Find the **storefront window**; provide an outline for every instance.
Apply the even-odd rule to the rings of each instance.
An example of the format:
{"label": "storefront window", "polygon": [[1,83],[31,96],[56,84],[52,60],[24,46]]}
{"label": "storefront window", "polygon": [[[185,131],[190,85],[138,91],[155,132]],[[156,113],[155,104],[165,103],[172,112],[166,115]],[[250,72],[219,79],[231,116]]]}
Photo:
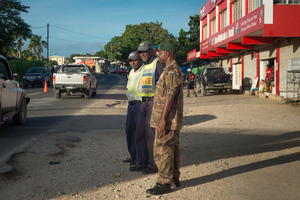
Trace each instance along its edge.
{"label": "storefront window", "polygon": [[251,12],[259,7],[263,5],[263,0],[249,0],[249,12]]}
{"label": "storefront window", "polygon": [[211,35],[215,34],[216,32],[216,18],[215,18],[211,20]]}
{"label": "storefront window", "polygon": [[220,30],[221,30],[227,26],[228,25],[227,22],[227,16],[226,18],[227,13],[227,9],[226,9],[220,13]]}
{"label": "storefront window", "polygon": [[203,40],[207,39],[208,38],[207,35],[208,35],[207,32],[207,25],[206,25],[204,26],[203,27]]}
{"label": "storefront window", "polygon": [[234,22],[241,18],[242,18],[242,0],[236,0],[232,5],[232,9],[233,13],[232,18],[232,22]]}
{"label": "storefront window", "polygon": [[300,0],[274,0],[274,2],[273,0],[274,4],[300,4]]}

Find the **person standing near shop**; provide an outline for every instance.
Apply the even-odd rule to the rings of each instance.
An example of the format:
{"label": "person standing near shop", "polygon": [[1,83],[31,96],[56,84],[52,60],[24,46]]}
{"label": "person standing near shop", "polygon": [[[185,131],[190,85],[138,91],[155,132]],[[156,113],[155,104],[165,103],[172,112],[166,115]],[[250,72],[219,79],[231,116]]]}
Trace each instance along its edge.
{"label": "person standing near shop", "polygon": [[270,90],[271,81],[271,77],[272,69],[268,63],[266,66],[266,92],[269,92]]}
{"label": "person standing near shop", "polygon": [[179,187],[180,183],[179,179],[180,175],[180,156],[179,141],[180,129],[182,128],[183,114],[183,86],[180,67],[178,65],[175,59],[176,53],[176,48],[174,44],[166,43],[159,46],[159,61],[165,64],[166,66],[158,82],[154,97],[152,113],[150,122],[150,126],[156,129],[154,145],[154,157],[158,170],[158,176],[156,186],[146,191],[148,194],[155,195],[160,195],[171,191],[171,185],[173,182],[175,187]]}
{"label": "person standing near shop", "polygon": [[139,46],[137,51],[140,53],[140,57],[145,64],[142,75],[140,92],[142,97],[142,103],[141,103],[138,117],[135,142],[136,142],[137,158],[137,165],[129,168],[130,171],[140,171],[145,174],[149,174],[156,173],[157,169],[153,156],[153,145],[155,134],[155,129],[149,126],[149,124],[152,111],[153,99],[156,87],[156,84],[162,72],[165,67],[165,65],[159,62],[156,54],[152,46],[149,42],[142,42]]}
{"label": "person standing near shop", "polygon": [[128,162],[133,165],[135,165],[136,161],[136,156],[135,135],[137,122],[138,114],[141,102],[142,102],[142,98],[140,93],[139,93],[138,89],[140,82],[143,67],[141,58],[139,57],[139,53],[136,51],[134,51],[129,54],[128,59],[129,63],[132,68],[132,69],[129,74],[127,85],[127,89],[126,96],[128,99],[128,104],[126,120],[125,128],[127,143],[128,150],[130,155],[130,159],[123,160],[123,162]]}
{"label": "person standing near shop", "polygon": [[196,98],[197,96],[197,95],[194,89],[194,86],[195,74],[191,72],[191,71],[190,67],[187,71],[188,72],[186,76],[187,84],[187,97],[190,97],[190,90],[192,90],[192,91],[195,95]]}

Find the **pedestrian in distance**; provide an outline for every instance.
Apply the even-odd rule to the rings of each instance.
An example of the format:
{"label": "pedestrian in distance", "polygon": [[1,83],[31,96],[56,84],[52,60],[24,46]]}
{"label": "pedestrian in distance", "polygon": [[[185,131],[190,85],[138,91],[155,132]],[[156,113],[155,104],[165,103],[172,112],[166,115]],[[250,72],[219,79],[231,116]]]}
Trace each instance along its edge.
{"label": "pedestrian in distance", "polygon": [[191,69],[190,68],[187,70],[188,72],[186,76],[187,84],[187,97],[190,97],[190,90],[192,90],[192,91],[195,95],[196,98],[197,96],[197,95],[194,89],[194,86],[195,74],[191,72]]}
{"label": "pedestrian in distance", "polygon": [[183,92],[182,73],[175,59],[176,53],[176,48],[174,44],[166,43],[159,46],[159,62],[164,63],[166,67],[160,77],[157,86],[154,97],[152,113],[150,122],[150,126],[156,129],[154,145],[154,157],[158,170],[158,176],[156,184],[153,188],[147,190],[146,193],[153,195],[160,195],[166,193],[171,192],[171,184],[176,187],[180,186],[179,177],[180,179],[180,156],[179,141],[180,129],[182,128],[183,114]]}
{"label": "pedestrian in distance", "polygon": [[150,119],[152,111],[153,99],[156,87],[156,84],[162,72],[165,67],[165,65],[159,62],[156,54],[152,46],[149,42],[142,42],[139,46],[137,51],[140,53],[140,57],[145,64],[142,75],[140,92],[142,97],[142,101],[139,112],[138,117],[135,140],[137,153],[137,165],[134,167],[130,167],[130,171],[140,171],[144,174],[148,174],[157,173],[157,168],[153,156],[153,145],[155,134],[155,129],[150,126]]}
{"label": "pedestrian in distance", "polygon": [[134,51],[129,54],[128,59],[129,63],[132,68],[132,70],[130,71],[128,80],[127,85],[127,89],[126,96],[128,99],[128,104],[126,120],[125,128],[127,143],[128,151],[130,155],[130,159],[123,160],[123,162],[127,162],[131,164],[131,165],[135,165],[136,161],[136,156],[135,135],[137,122],[138,114],[142,100],[141,94],[139,93],[138,88],[139,86],[143,68],[142,61],[137,51]]}

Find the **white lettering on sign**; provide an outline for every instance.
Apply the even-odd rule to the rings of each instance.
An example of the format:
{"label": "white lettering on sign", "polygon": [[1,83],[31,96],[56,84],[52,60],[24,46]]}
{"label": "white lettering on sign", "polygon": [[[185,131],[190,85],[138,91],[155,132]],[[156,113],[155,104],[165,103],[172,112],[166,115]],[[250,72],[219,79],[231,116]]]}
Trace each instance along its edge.
{"label": "white lettering on sign", "polygon": [[205,4],[200,11],[200,15],[203,16],[205,11]]}
{"label": "white lettering on sign", "polygon": [[195,57],[196,56],[196,52],[195,51],[188,54],[188,59],[191,59]]}
{"label": "white lettering on sign", "polygon": [[242,21],[241,26],[241,32],[244,32],[251,28],[256,26],[257,25],[257,21],[253,21],[257,19],[257,15],[252,15],[254,16],[249,17]]}
{"label": "white lettering on sign", "polygon": [[230,28],[232,29],[228,29],[228,31],[226,31],[220,34],[215,37],[212,38],[212,45],[216,44],[225,40],[229,38],[234,36],[234,31],[235,27]]}

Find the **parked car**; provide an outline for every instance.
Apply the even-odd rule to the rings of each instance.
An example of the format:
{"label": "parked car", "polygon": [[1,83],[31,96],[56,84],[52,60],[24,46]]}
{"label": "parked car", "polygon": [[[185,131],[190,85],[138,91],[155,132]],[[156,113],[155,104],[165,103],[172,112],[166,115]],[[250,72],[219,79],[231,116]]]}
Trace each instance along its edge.
{"label": "parked car", "polygon": [[109,69],[108,72],[111,73],[115,73],[113,72],[117,69],[115,68],[111,68],[113,69]]}
{"label": "parked car", "polygon": [[27,110],[27,104],[29,103],[30,99],[26,97],[26,92],[19,87],[19,83],[13,79],[19,78],[19,74],[12,74],[10,67],[5,57],[0,55],[0,125],[9,119],[13,118],[12,119],[15,124],[24,124],[26,120]]}
{"label": "parked car", "polygon": [[232,79],[231,74],[228,74],[226,70],[222,67],[206,67],[201,70],[201,71],[196,80],[196,88],[197,92],[204,96],[207,94],[207,90],[212,90],[219,91],[219,93],[226,92],[227,92],[227,89],[231,89],[232,83]]}
{"label": "parked car", "polygon": [[46,81],[46,83],[50,86],[51,84],[52,76],[50,70],[49,72],[46,67],[35,67],[28,69],[28,71],[24,74],[23,79],[23,85],[25,89],[28,85],[32,85],[33,88],[36,85],[44,85]]}
{"label": "parked car", "polygon": [[114,74],[127,74],[127,68],[117,68],[116,70],[115,68]]}
{"label": "parked car", "polygon": [[82,64],[70,64],[68,65],[64,65],[57,71],[58,72],[53,74],[53,88],[54,96],[57,98],[61,98],[61,94],[63,93],[67,93],[67,95],[77,93],[83,93],[85,98],[91,98],[91,96],[96,96],[97,92],[97,83],[96,74],[89,66]]}

